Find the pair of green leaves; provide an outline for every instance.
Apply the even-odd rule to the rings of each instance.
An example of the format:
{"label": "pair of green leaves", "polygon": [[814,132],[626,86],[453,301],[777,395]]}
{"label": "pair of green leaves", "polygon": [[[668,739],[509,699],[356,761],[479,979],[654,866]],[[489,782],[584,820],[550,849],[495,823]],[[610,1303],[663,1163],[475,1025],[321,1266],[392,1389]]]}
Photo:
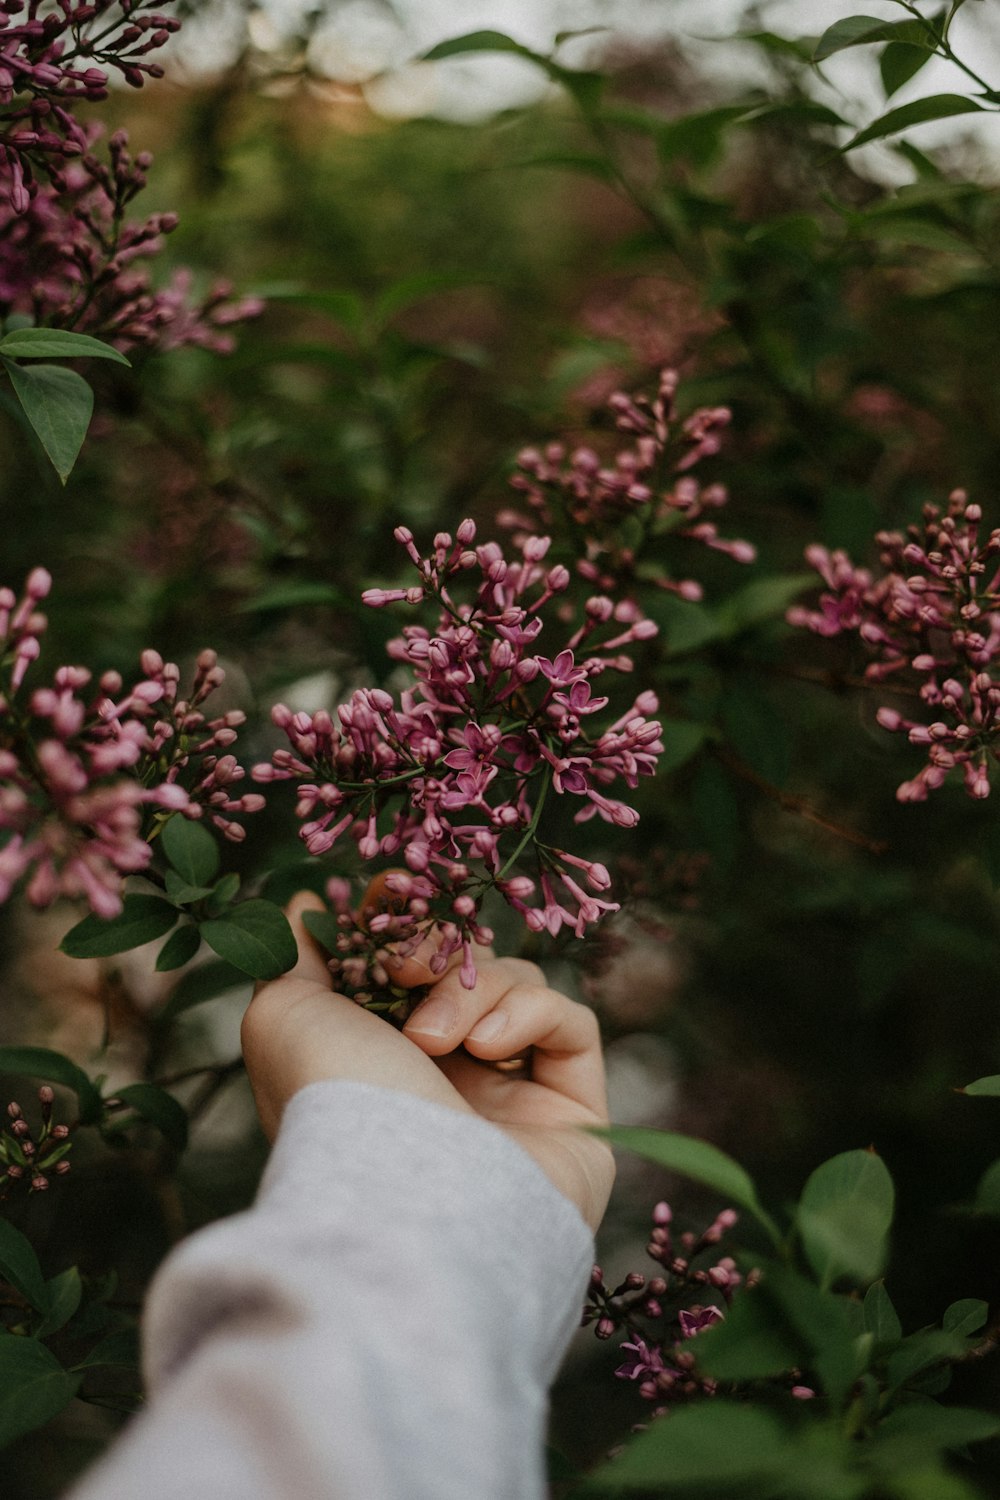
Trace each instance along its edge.
{"label": "pair of green leaves", "polygon": [[[884,1266],[894,1208],[894,1186],[886,1166],[874,1152],[856,1150],[840,1154],[819,1166],[806,1182],[793,1220],[805,1258],[823,1290],[842,1279],[864,1286],[878,1278]],[[709,1143],[675,1133],[640,1127],[612,1127],[607,1133],[608,1140],[666,1168],[700,1181],[732,1204],[751,1213],[776,1248],[782,1244],[781,1231],[761,1203],[755,1185],[741,1165]]]}
{"label": "pair of green leaves", "polygon": [[[946,12],[942,11],[936,17],[889,22],[876,17],[857,15],[841,19],[829,27],[819,39],[811,60],[818,63],[849,48],[881,42],[886,44],[880,56],[880,72],[887,99],[908,81],[939,51],[946,24]],[[842,148],[846,151],[899,132],[914,125],[974,112],[982,112],[985,106],[975,99],[953,93],[943,93],[916,100],[888,111],[858,133]]]}
{"label": "pair of green leaves", "polygon": [[90,915],[74,926],[62,941],[61,949],[72,957],[89,958],[113,956],[171,934],[158,956],[156,967],[161,972],[180,967],[195,956],[203,939],[230,966],[254,979],[273,979],[293,966],[297,956],[295,941],[284,913],[272,902],[257,898],[235,903],[240,878],[233,874],[219,876],[219,855],[216,841],[202,825],[174,813],[162,827],[161,843],[170,865],[165,878],[167,895],[127,894],[121,914],[109,921]]}
{"label": "pair of green leaves", "polygon": [[92,336],[48,328],[27,327],[10,330],[0,341],[0,358],[26,418],[64,485],[73,468],[89,426],[94,404],[93,391],[86,381],[74,371],[54,364],[22,365],[19,360],[46,360],[56,358],[102,358],[128,366],[129,362],[119,351]]}

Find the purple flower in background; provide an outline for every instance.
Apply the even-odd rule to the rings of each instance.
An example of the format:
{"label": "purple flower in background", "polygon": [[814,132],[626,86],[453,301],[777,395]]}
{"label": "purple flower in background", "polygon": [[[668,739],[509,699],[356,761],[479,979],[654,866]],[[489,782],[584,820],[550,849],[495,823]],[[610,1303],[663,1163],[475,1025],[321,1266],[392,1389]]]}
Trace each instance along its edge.
{"label": "purple flower in background", "polygon": [[[845,553],[814,546],[805,553],[827,586],[815,611],[798,605],[787,612],[788,622],[827,637],[847,631],[856,633],[871,658],[864,676],[888,695],[899,689],[907,711],[885,703],[877,710],[877,722],[886,731],[905,734],[911,744],[925,749],[926,763],[914,776],[898,785],[896,796],[902,802],[922,801],[954,772],[962,776],[967,794],[979,800],[990,795],[990,776],[1000,751],[1000,678],[995,667],[1000,653],[1000,527],[980,538],[981,507],[969,503],[965,491],[955,490],[944,513],[934,505],[924,506],[923,525],[876,535],[882,569],[880,576],[855,567]],[[916,697],[924,707],[924,717],[911,717],[909,706]]]}
{"label": "purple flower in background", "polygon": [[246,832],[233,815],[252,813],[264,806],[261,795],[238,790],[246,773],[230,750],[245,716],[236,710],[208,719],[201,706],[225,679],[213,651],[200,654],[191,693],[181,696],[179,668],[150,649],[141,655],[142,678],[127,689],[118,673],[106,672],[92,691],[90,671],[78,666],[58,667],[49,685],[30,686],[29,672],[39,658],[47,619],[38,607],[51,590],[51,575],[39,567],[30,574],[20,601],[9,588],[0,589],[0,902],[6,901],[23,878],[29,902],[43,908],[60,896],[83,897],[97,915],[110,919],[122,910],[122,879],[146,869],[153,857],[144,822],[149,810],[155,817],[176,812],[211,821],[228,839],[241,840]]}

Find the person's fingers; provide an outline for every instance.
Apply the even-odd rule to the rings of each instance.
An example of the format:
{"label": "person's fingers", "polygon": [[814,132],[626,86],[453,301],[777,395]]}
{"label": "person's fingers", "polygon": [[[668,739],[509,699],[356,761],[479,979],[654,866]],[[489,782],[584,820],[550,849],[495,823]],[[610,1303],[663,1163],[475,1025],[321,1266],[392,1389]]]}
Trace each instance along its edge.
{"label": "person's fingers", "polygon": [[416,1008],[405,1024],[404,1033],[431,1055],[441,1056],[455,1049],[480,1019],[493,1008],[504,993],[519,982],[545,985],[541,971],[534,965],[518,959],[504,958],[483,963],[478,970],[475,986],[470,990],[464,987],[457,967],[453,965],[434,985],[429,995]]}
{"label": "person's fingers", "polygon": [[431,1056],[442,1056],[463,1045],[467,1053],[488,1063],[532,1049],[530,1079],[602,1116],[605,1109],[605,1082],[598,1024],[592,1011],[547,987],[542,974],[532,963],[506,958],[484,966],[473,991],[463,989],[457,972],[449,972],[407,1021],[404,1032]]}
{"label": "person's fingers", "polygon": [[298,950],[298,958],[295,965],[283,977],[309,980],[323,984],[332,989],[332,978],[322,948],[306,927],[303,920],[305,913],[310,911],[323,912],[328,908],[318,895],[309,891],[301,891],[293,897],[286,908],[286,915],[295,938]]}

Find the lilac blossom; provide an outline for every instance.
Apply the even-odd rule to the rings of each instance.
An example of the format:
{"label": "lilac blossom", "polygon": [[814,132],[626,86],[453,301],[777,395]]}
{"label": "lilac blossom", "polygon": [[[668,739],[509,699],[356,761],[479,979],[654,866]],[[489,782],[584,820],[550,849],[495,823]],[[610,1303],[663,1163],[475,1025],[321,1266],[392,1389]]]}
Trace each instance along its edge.
{"label": "lilac blossom", "polygon": [[707,1328],[722,1320],[743,1280],[730,1255],[715,1259],[709,1254],[739,1218],[733,1209],[724,1209],[700,1235],[686,1231],[675,1237],[672,1208],[664,1201],[654,1206],[647,1253],[660,1264],[661,1274],[650,1278],[632,1271],[619,1286],[608,1288],[601,1267],[593,1268],[583,1325],[594,1323],[597,1337],[605,1339],[624,1329],[629,1335],[619,1346],[626,1359],[615,1370],[616,1377],[638,1382],[639,1394],[648,1401],[677,1401],[715,1394],[716,1382],[698,1373],[695,1353],[687,1346]]}
{"label": "lilac blossom", "polygon": [[[428,919],[438,927],[440,969],[461,949],[463,983],[475,984],[473,944],[491,941],[478,916],[484,893],[495,888],[534,930],[557,934],[566,926],[578,937],[617,904],[602,897],[611,883],[605,867],[543,841],[541,819],[549,791],[571,799],[578,823],[595,817],[617,827],[634,827],[639,813],[616,793],[653,774],[662,746],[656,696],[647,690],[608,722],[608,695],[594,693],[594,679],[633,668],[625,649],[651,637],[656,628],[627,603],[616,605],[604,595],[587,600],[580,623],[564,622],[560,608],[570,580],[567,568],[548,563],[549,538],[527,535],[508,558],[496,542],[476,544],[475,523],[466,519],[453,535],[440,532],[424,557],[406,527],[395,531],[420,580],[404,589],[369,589],[362,598],[374,608],[397,602],[430,606],[429,624],[409,624],[388,647],[389,657],[407,668],[413,683],[395,696],[381,689],[360,689],[334,713],[297,713],[279,704],[271,715],[289,743],[253,772],[257,781],[295,780],[302,837],[312,855],[325,855],[342,840],[352,839],[362,860],[386,859],[406,868],[394,878],[399,910],[380,914],[360,932],[343,911],[342,961],[351,960],[350,992],[371,935],[415,945]],[[529,849],[536,868],[531,877],[514,869]],[[563,631],[557,645],[545,642],[554,629]]]}
{"label": "lilac blossom", "polygon": [[4,0],[0,5],[0,182],[14,212],[23,214],[39,187],[39,176],[57,175],[65,162],[88,151],[88,134],[73,112],[78,103],[106,99],[112,69],[131,86],[141,87],[147,78],[163,76],[163,65],[149,59],[180,27],[179,19],[161,13],[154,0],[62,0],[56,5],[42,4],[40,0]]}
{"label": "lilac blossom", "polygon": [[[978,800],[990,795],[990,775],[1000,754],[1000,680],[994,667],[1000,651],[1000,527],[980,537],[981,507],[969,503],[965,491],[954,491],[943,514],[937,505],[924,506],[922,526],[911,525],[905,532],[880,532],[876,537],[882,570],[878,574],[853,564],[846,553],[813,546],[805,554],[827,585],[816,609],[797,606],[787,612],[788,622],[827,637],[847,632],[857,634],[871,658],[864,674],[868,682],[901,704],[883,703],[877,711],[877,723],[889,732],[900,733],[926,753],[926,765],[898,786],[896,796],[902,802],[923,801],[953,773],[961,776],[967,793]],[[915,718],[908,706],[916,698],[924,711]]]}
{"label": "lilac blossom", "polygon": [[24,1188],[28,1193],[47,1191],[53,1177],[64,1177],[72,1167],[67,1157],[71,1149],[70,1128],[64,1124],[54,1124],[52,1117],[54,1090],[47,1083],[38,1090],[41,1118],[40,1128],[33,1129],[17,1102],[11,1101],[6,1108],[7,1125],[0,1133],[0,1203],[8,1198],[12,1192]]}
{"label": "lilac blossom", "polygon": [[208,719],[201,707],[225,678],[213,651],[201,653],[190,694],[179,694],[180,670],[151,650],[142,653],[142,677],[128,689],[117,672],[104,672],[93,691],[91,672],[77,665],[57,668],[48,686],[30,684],[47,620],[39,608],[52,586],[48,571],[37,567],[29,576],[20,601],[8,587],[0,591],[0,901],[6,901],[23,878],[28,901],[43,908],[60,896],[83,897],[98,916],[112,918],[122,910],[122,879],[148,869],[152,855],[147,824],[175,812],[209,820],[229,839],[242,839],[246,832],[233,815],[255,812],[264,804],[261,795],[239,791],[245,772],[230,750],[245,716],[238,710]]}
{"label": "lilac blossom", "polygon": [[50,326],[100,336],[127,353],[144,346],[166,350],[192,343],[224,354],[232,350],[231,324],[260,314],[264,303],[254,298],[232,300],[230,285],[220,282],[200,302],[192,297],[190,272],[179,270],[166,288],[153,289],[146,263],[162,251],[165,236],[177,226],[177,215],[164,212],[133,222],[126,209],[145,186],[152,158],[144,152],[131,156],[125,131],[116,131],[110,139],[107,164],[94,151],[100,129],[89,128],[79,154],[39,187],[24,207],[17,211],[2,190],[9,168],[0,159],[0,317],[27,316],[38,326]]}
{"label": "lilac blossom", "polygon": [[593,448],[583,445],[568,452],[563,443],[521,450],[511,485],[526,508],[501,512],[501,522],[519,533],[556,532],[575,556],[575,572],[591,586],[620,595],[644,582],[693,602],[702,598],[702,587],[694,578],[675,578],[663,554],[665,545],[673,536],[704,545],[744,564],[754,560],[755,550],[749,542],[723,538],[711,516],[725,505],[729,496],[721,484],[700,485],[689,471],[719,450],[732,414],[725,408],[701,408],[682,422],[676,416],[677,373],[664,369],[654,398],[617,391],[606,402],[617,429],[635,438],[633,445],[604,458]]}

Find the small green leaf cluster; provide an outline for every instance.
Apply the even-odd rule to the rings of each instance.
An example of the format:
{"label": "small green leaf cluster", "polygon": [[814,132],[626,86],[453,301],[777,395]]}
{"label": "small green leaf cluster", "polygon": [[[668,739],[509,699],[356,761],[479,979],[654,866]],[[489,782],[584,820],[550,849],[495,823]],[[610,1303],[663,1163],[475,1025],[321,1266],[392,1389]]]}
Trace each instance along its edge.
{"label": "small green leaf cluster", "polygon": [[164,895],[128,893],[119,916],[108,921],[90,914],[65,935],[60,948],[72,958],[112,957],[168,935],[155,963],[159,972],[180,968],[197,956],[202,940],[234,969],[255,979],[274,979],[293,965],[297,955],[293,934],[280,908],[262,897],[237,901],[241,882],[236,874],[219,874],[220,858],[215,838],[199,823],[174,814],[163,823],[159,841],[168,862],[164,877]]}
{"label": "small green leaf cluster", "polygon": [[[964,1454],[968,1444],[1000,1435],[1000,1419],[986,1412],[939,1404],[955,1363],[988,1349],[986,1302],[964,1298],[947,1308],[941,1324],[905,1335],[883,1279],[896,1194],[888,1170],[874,1151],[847,1151],[823,1163],[808,1177],[784,1234],[760,1202],[756,1187],[740,1165],[706,1142],[655,1130],[611,1129],[610,1140],[695,1180],[751,1212],[771,1244],[771,1254],[742,1256],[753,1283],[735,1295],[726,1318],[700,1333],[692,1346],[699,1374],[717,1382],[720,1395],[682,1407],[659,1419],[573,1493],[588,1497],[633,1493],[777,1500],[880,1500],[883,1495],[971,1500],[977,1492],[950,1468],[950,1454]],[[816,1390],[815,1400],[793,1401],[775,1380],[790,1373]]]}
{"label": "small green leaf cluster", "polygon": [[[134,1319],[109,1305],[117,1284],[114,1276],[101,1280],[82,1276],[75,1265],[47,1279],[30,1240],[10,1223],[0,1218],[0,1286],[4,1287],[3,1319],[0,1325],[0,1448],[42,1426],[60,1413],[75,1397],[132,1411],[139,1400],[138,1343]],[[109,1397],[103,1381],[99,1393],[88,1390],[87,1377],[91,1372],[105,1376],[111,1370],[124,1388],[117,1397]]]}
{"label": "small green leaf cluster", "polygon": [[912,4],[897,0],[909,18],[893,22],[865,15],[848,16],[831,25],[819,39],[812,56],[816,65],[843,51],[863,45],[884,44],[879,55],[880,74],[887,99],[911,80],[935,55],[958,65],[982,90],[977,96],[943,93],[924,97],[890,110],[853,135],[843,147],[844,151],[897,134],[914,125],[964,114],[995,110],[1000,102],[1000,97],[957,57],[949,42],[950,25],[964,0],[953,0],[931,16],[922,16]]}

